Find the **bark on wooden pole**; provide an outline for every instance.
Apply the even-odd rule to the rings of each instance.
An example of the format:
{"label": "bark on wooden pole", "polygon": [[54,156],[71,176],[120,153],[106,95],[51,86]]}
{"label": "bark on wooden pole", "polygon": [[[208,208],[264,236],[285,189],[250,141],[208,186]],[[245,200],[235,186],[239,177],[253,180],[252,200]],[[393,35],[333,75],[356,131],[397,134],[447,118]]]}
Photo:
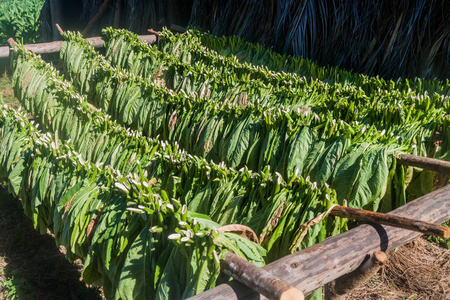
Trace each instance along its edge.
{"label": "bark on wooden pole", "polygon": [[229,252],[225,258],[225,259],[220,262],[222,272],[244,284],[248,287],[267,297],[269,299],[292,300],[303,300],[304,296],[302,292],[296,288],[291,286],[284,281],[274,276],[265,270],[258,267],[233,253]]}
{"label": "bark on wooden pole", "polygon": [[[55,53],[59,52],[63,41],[57,41],[53,42],[32,44],[23,45],[27,49],[28,49],[37,54],[42,54]],[[96,48],[103,48],[103,39],[100,37],[93,37],[85,39],[92,44]],[[148,43],[155,43],[157,39],[154,35],[141,35],[139,38]],[[9,46],[0,47],[0,58],[5,58],[9,57]]]}
{"label": "bark on wooden pole", "polygon": [[97,13],[88,24],[82,32],[81,34],[84,36],[94,27],[101,18],[103,15],[107,7],[111,4],[112,0],[105,0]]}
{"label": "bark on wooden pole", "polygon": [[[313,246],[282,258],[264,267],[270,273],[302,291],[306,296],[318,288],[358,268],[368,254],[378,251],[388,252],[409,242],[419,237],[422,234],[395,227],[373,224],[359,226],[340,235],[328,238],[322,242]],[[450,219],[450,184],[442,188],[410,202],[395,210],[391,214],[418,219],[436,224],[440,224]],[[217,299],[266,299],[259,294],[234,280],[226,284],[224,284],[191,298],[196,300]]]}
{"label": "bark on wooden pole", "polygon": [[362,263],[362,265],[352,272],[345,275],[326,285],[325,290],[325,300],[340,300],[344,298],[346,294],[365,283],[368,280],[377,273],[380,268],[386,264],[388,257],[384,252],[380,251],[376,251],[370,256],[368,256],[368,259]]}
{"label": "bark on wooden pole", "polygon": [[397,158],[397,162],[402,165],[415,167],[419,168],[445,174],[450,175],[450,162],[445,161],[431,158],[418,156],[410,154],[400,154]]}
{"label": "bark on wooden pole", "polygon": [[366,222],[380,224],[397,227],[422,233],[447,239],[450,238],[450,228],[410,218],[388,214],[381,213],[341,206],[336,206],[331,210],[330,214],[339,217],[358,220]]}

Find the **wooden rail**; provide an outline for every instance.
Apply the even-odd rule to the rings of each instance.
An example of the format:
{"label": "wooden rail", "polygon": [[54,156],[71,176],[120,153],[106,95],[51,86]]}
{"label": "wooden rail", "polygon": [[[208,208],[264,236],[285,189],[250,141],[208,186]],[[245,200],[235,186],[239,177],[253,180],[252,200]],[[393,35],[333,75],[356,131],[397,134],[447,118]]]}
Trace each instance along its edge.
{"label": "wooden rail", "polygon": [[450,175],[450,162],[440,160],[431,158],[418,156],[411,154],[399,154],[397,158],[397,162],[402,165],[411,166],[428,170],[449,175]]}
{"label": "wooden rail", "polygon": [[423,234],[430,235],[447,239],[450,238],[450,228],[430,223],[415,219],[389,214],[382,213],[347,207],[337,205],[331,210],[330,214],[339,217],[358,220],[371,223],[393,226],[413,231],[419,232]]}
{"label": "wooden rail", "polygon": [[[63,41],[55,41],[53,42],[43,43],[31,44],[27,44],[23,46],[28,49],[37,54],[42,54],[55,53],[59,52]],[[100,37],[93,37],[85,39],[92,44],[96,48],[103,48],[103,39]],[[140,38],[148,43],[155,43],[157,40],[156,36],[153,34],[149,35],[139,35]],[[7,46],[3,47],[0,47],[0,58],[5,58],[9,57],[10,48]]]}
{"label": "wooden rail", "polygon": [[229,252],[225,258],[221,262],[221,271],[227,275],[237,280],[253,290],[265,296],[270,299],[283,300],[303,300],[304,296],[302,292],[296,288],[291,286],[281,279],[274,276],[265,270],[230,252]]}
{"label": "wooden rail", "polygon": [[[376,251],[388,252],[409,242],[419,237],[422,234],[398,228],[382,225],[362,225],[337,236],[328,238],[324,241],[313,246],[282,258],[264,267],[268,272],[300,290],[306,295],[334,280],[358,268],[367,256]],[[420,220],[436,224],[440,224],[450,219],[450,184],[442,188],[410,202],[391,212],[391,214]],[[191,298],[196,300],[217,299],[267,299],[261,295],[235,280],[228,283],[220,285],[215,288]]]}

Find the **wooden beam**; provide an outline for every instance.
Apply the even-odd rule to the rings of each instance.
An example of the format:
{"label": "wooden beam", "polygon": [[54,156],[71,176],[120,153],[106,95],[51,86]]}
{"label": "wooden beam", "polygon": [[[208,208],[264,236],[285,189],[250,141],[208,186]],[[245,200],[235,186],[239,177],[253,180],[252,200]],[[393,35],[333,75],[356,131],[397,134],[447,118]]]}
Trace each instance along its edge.
{"label": "wooden beam", "polygon": [[415,167],[436,172],[445,174],[450,175],[450,162],[445,161],[431,158],[418,156],[410,154],[400,154],[397,158],[397,162],[402,165]]}
{"label": "wooden beam", "polygon": [[[59,52],[63,41],[57,41],[53,42],[33,44],[29,44],[23,46],[28,49],[37,54],[42,54],[55,53]],[[100,37],[93,37],[85,39],[92,44],[96,48],[103,48],[103,39]],[[157,39],[155,35],[143,35],[139,36],[142,40],[148,43],[155,43]],[[0,47],[0,58],[5,58],[9,57],[9,51],[10,51],[8,46],[4,47]]]}
{"label": "wooden beam", "polygon": [[[388,252],[409,242],[419,237],[422,234],[394,227],[379,225],[367,225],[359,226],[337,236],[328,238],[322,242],[293,254],[284,257],[263,267],[270,273],[302,291],[306,296],[318,288],[354,270],[360,266],[366,256],[376,251]],[[391,212],[391,214],[417,219],[436,224],[440,224],[450,219],[450,184],[442,188],[410,202]],[[214,299],[267,299],[249,288],[234,280],[226,284],[222,284],[213,289],[191,298],[199,300]]]}
{"label": "wooden beam", "polygon": [[248,287],[267,297],[268,299],[293,300],[303,300],[304,296],[302,292],[296,288],[291,286],[284,281],[274,276],[262,268],[258,267],[229,251],[224,260],[220,262],[222,272],[244,284]]}
{"label": "wooden beam", "polygon": [[341,206],[337,205],[330,212],[331,215],[338,216],[343,218],[359,220],[366,222],[380,224],[397,227],[422,233],[423,234],[435,236],[447,239],[450,238],[450,228],[430,223],[415,219],[398,216],[391,214],[387,214]]}

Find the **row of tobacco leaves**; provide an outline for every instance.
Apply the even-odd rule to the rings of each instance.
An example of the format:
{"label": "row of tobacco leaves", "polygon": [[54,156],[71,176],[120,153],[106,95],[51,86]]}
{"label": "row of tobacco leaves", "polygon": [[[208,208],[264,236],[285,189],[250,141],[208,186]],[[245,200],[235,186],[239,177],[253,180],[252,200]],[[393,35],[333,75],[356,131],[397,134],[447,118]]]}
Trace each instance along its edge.
{"label": "row of tobacco leaves", "polygon": [[[88,283],[102,285],[107,299],[178,299],[195,295],[227,279],[220,274],[219,260],[231,251],[260,266],[347,230],[347,220],[326,215],[334,204],[387,212],[433,189],[434,173],[397,165],[395,155],[404,152],[450,160],[449,101],[450,84],[432,81],[387,81],[330,68],[322,68],[306,60],[279,55],[268,49],[246,43],[237,38],[218,38],[192,30],[180,36],[163,30],[156,45],[148,45],[132,33],[122,30],[105,29],[106,56],[102,56],[77,33],[65,33],[60,55],[60,65],[64,75],[35,55],[18,46],[13,65],[13,87],[26,112],[2,106],[0,118],[0,177],[14,195],[21,198],[25,212],[41,232],[51,229],[58,245],[66,246],[68,260],[81,259],[84,263],[83,278]],[[28,120],[27,114],[33,115],[39,123]],[[250,239],[237,234],[244,231]]]}

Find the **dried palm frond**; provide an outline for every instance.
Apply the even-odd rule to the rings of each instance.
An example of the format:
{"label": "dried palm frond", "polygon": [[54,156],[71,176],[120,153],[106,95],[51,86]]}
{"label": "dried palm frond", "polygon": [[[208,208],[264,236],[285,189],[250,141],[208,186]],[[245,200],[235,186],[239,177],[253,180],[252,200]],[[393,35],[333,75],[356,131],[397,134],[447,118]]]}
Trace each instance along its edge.
{"label": "dried palm frond", "polygon": [[446,0],[382,1],[321,0],[237,1],[212,1],[196,0],[193,5],[190,24],[219,35],[237,35],[249,41],[258,42],[281,52],[307,57],[324,65],[333,65],[372,75],[379,75],[386,78],[411,77],[438,78],[442,79],[450,77],[450,8]]}
{"label": "dried palm frond", "polygon": [[[411,77],[436,78],[443,79],[450,77],[450,8],[448,0],[376,1],[332,0],[232,0],[228,1],[214,0],[121,0],[120,26],[140,34],[145,33],[148,28],[160,29],[173,23],[184,26],[189,24],[218,35],[237,35],[251,42],[257,42],[270,47],[277,51],[306,57],[324,65],[338,66],[371,75],[379,75],[386,78]],[[104,0],[82,0],[83,10],[80,20],[86,24],[93,18]],[[100,28],[112,25],[115,13],[114,6],[110,6],[90,35],[100,34]],[[48,4],[42,19],[50,18]],[[43,19],[43,26],[50,23]]]}

